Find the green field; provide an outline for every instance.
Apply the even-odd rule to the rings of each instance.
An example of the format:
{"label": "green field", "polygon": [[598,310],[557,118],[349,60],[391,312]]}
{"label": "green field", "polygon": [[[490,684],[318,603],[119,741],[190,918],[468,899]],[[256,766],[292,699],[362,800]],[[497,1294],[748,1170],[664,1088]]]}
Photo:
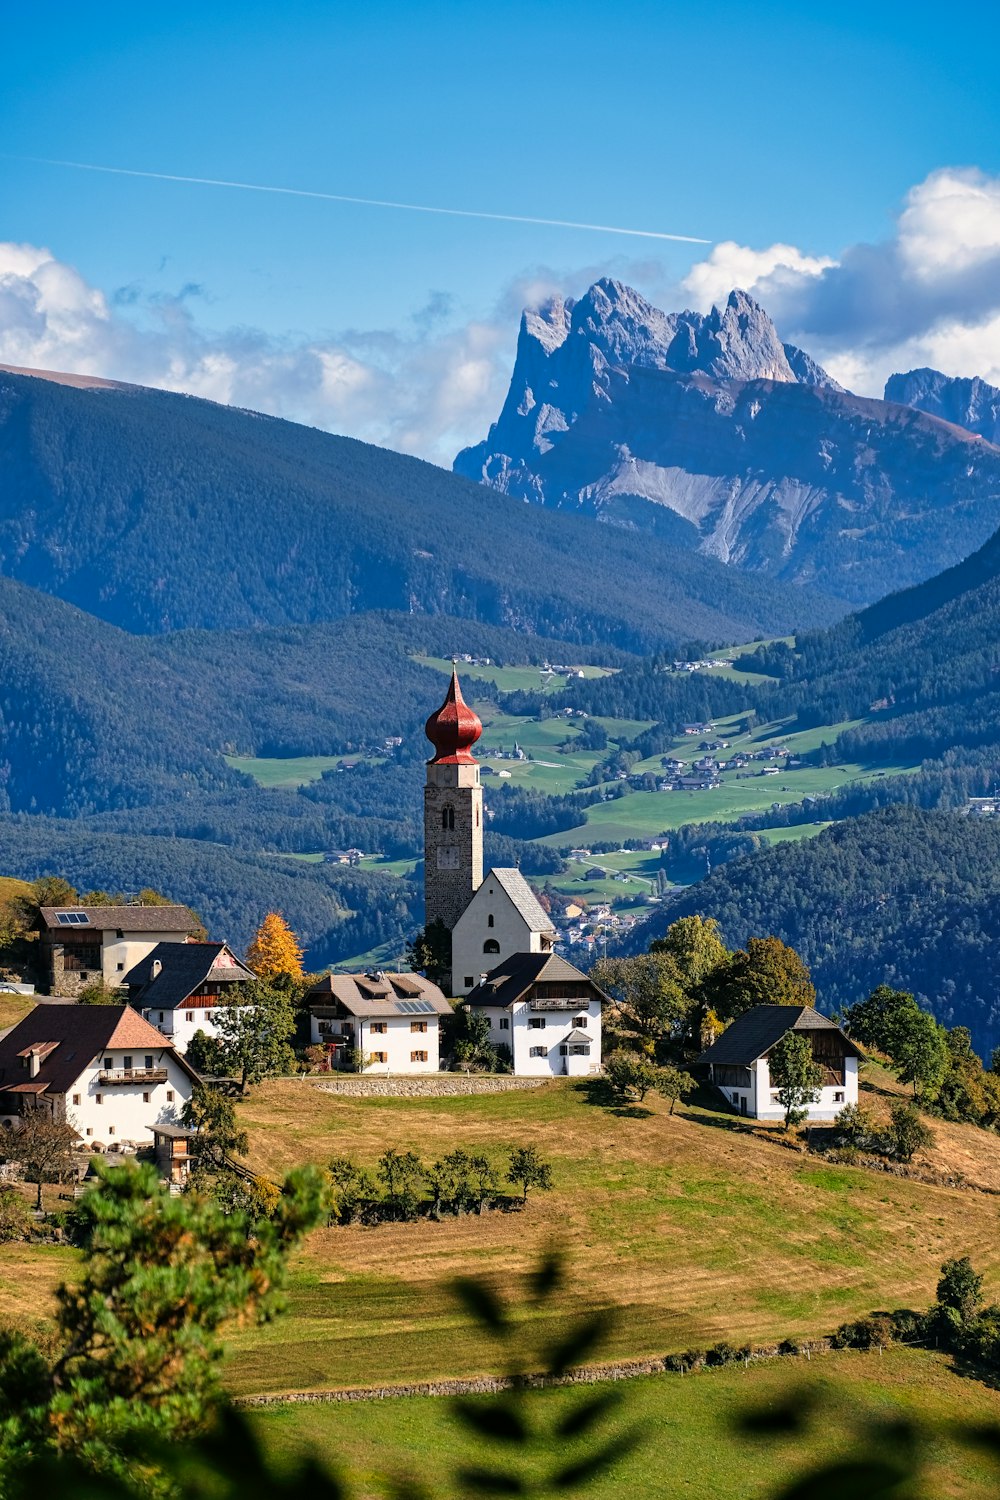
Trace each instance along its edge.
{"label": "green field", "polygon": [[[458,666],[461,678],[493,681],[502,692],[542,692],[549,695],[564,691],[567,679],[563,674],[543,675],[539,666],[483,666],[460,662]],[[431,668],[450,676],[454,664],[450,659],[414,654],[410,658],[420,665]],[[582,663],[567,662],[562,664],[583,672],[585,678],[595,678],[610,675],[613,669]]]}
{"label": "green field", "polygon": [[[836,1353],[805,1360],[775,1360],[686,1376],[662,1376],[588,1388],[588,1397],[613,1390],[623,1398],[623,1407],[597,1433],[603,1437],[622,1433],[635,1422],[643,1435],[639,1446],[590,1485],[572,1492],[598,1500],[618,1500],[627,1495],[665,1500],[687,1493],[722,1500],[765,1500],[813,1464],[854,1459],[872,1421],[915,1420],[937,1432],[920,1450],[920,1493],[941,1500],[994,1496],[998,1469],[989,1454],[939,1435],[948,1423],[996,1423],[1000,1417],[1000,1396],[985,1386],[956,1375],[942,1356],[896,1348],[883,1354]],[[462,1495],[452,1476],[472,1459],[469,1431],[458,1423],[446,1398],[372,1400],[363,1404],[282,1407],[254,1414],[253,1420],[270,1450],[285,1460],[313,1450],[352,1477],[362,1496],[384,1496],[386,1476],[412,1475],[426,1483],[437,1497]],[[583,1394],[578,1390],[557,1389],[530,1393],[525,1408],[534,1430],[540,1434],[539,1457],[524,1470],[536,1476],[581,1451],[553,1432]],[[771,1410],[788,1403],[813,1415],[808,1435],[752,1440],[738,1430],[746,1411]],[[474,1461],[510,1465],[509,1449],[475,1440]]]}
{"label": "green field", "polygon": [[266,758],[225,756],[226,763],[233,769],[254,778],[260,786],[267,788],[294,788],[320,779],[324,772],[339,765],[344,757],[338,756],[310,756],[283,758]]}

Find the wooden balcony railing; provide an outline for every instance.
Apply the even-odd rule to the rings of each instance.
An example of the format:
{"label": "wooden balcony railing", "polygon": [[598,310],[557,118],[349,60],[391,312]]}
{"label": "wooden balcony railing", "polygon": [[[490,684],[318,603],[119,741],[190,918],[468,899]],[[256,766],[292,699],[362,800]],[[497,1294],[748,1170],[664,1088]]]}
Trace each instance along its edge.
{"label": "wooden balcony railing", "polygon": [[115,1069],[99,1071],[98,1080],[102,1086],[118,1084],[149,1083],[165,1082],[168,1078],[168,1071],[165,1067],[161,1068],[152,1068]]}

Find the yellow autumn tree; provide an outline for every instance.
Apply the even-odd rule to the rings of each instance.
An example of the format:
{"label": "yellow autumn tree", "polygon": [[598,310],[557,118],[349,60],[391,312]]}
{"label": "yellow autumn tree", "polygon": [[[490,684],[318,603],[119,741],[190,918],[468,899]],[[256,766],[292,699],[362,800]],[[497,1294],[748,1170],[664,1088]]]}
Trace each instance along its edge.
{"label": "yellow autumn tree", "polygon": [[299,981],[303,976],[302,950],[294,934],[282,916],[276,912],[269,912],[260,925],[247,951],[246,962],[261,981],[270,982],[283,975]]}

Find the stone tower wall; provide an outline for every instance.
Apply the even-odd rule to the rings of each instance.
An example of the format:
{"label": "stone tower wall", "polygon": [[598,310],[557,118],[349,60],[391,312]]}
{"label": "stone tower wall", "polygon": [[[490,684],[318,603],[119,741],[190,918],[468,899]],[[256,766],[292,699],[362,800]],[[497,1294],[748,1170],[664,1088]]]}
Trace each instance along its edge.
{"label": "stone tower wall", "polygon": [[451,931],[483,881],[483,800],[478,764],[440,764],[430,763],[427,768],[424,809],[425,888],[425,920],[428,924],[440,918]]}

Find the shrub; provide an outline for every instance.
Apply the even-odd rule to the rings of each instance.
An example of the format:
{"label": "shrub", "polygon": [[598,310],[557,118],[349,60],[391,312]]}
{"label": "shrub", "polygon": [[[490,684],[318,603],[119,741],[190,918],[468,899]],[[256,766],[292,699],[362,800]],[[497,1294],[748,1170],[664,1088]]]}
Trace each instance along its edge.
{"label": "shrub", "polygon": [[34,1222],[26,1200],[16,1188],[4,1184],[0,1189],[0,1244],[27,1239]]}
{"label": "shrub", "polygon": [[928,1316],[910,1309],[896,1309],[889,1315],[895,1340],[901,1342],[921,1342],[926,1337],[928,1328]]}
{"label": "shrub", "polygon": [[706,1363],[707,1357],[706,1351],[697,1349],[691,1349],[680,1353],[669,1355],[664,1361],[665,1368],[671,1372],[688,1373],[700,1368]]}
{"label": "shrub", "polygon": [[750,1357],[750,1347],[740,1347],[734,1346],[726,1341],[722,1341],[706,1351],[705,1364],[710,1367],[717,1367],[744,1360]]}
{"label": "shrub", "polygon": [[778,1355],[789,1356],[800,1355],[802,1352],[802,1344],[793,1338],[782,1340],[778,1347]]}
{"label": "shrub", "polygon": [[831,1341],[833,1348],[855,1348],[863,1350],[888,1347],[893,1341],[893,1325],[890,1317],[883,1314],[873,1314],[851,1322],[844,1323],[838,1328]]}
{"label": "shrub", "polygon": [[834,1123],[840,1138],[846,1147],[859,1151],[872,1150],[879,1137],[878,1128],[871,1113],[862,1106],[855,1104],[847,1104],[837,1116]]}
{"label": "shrub", "polygon": [[933,1143],[933,1134],[922,1118],[919,1111],[912,1103],[900,1100],[892,1106],[890,1123],[885,1133],[884,1148],[890,1156],[903,1162],[909,1162],[918,1150],[925,1149]]}

